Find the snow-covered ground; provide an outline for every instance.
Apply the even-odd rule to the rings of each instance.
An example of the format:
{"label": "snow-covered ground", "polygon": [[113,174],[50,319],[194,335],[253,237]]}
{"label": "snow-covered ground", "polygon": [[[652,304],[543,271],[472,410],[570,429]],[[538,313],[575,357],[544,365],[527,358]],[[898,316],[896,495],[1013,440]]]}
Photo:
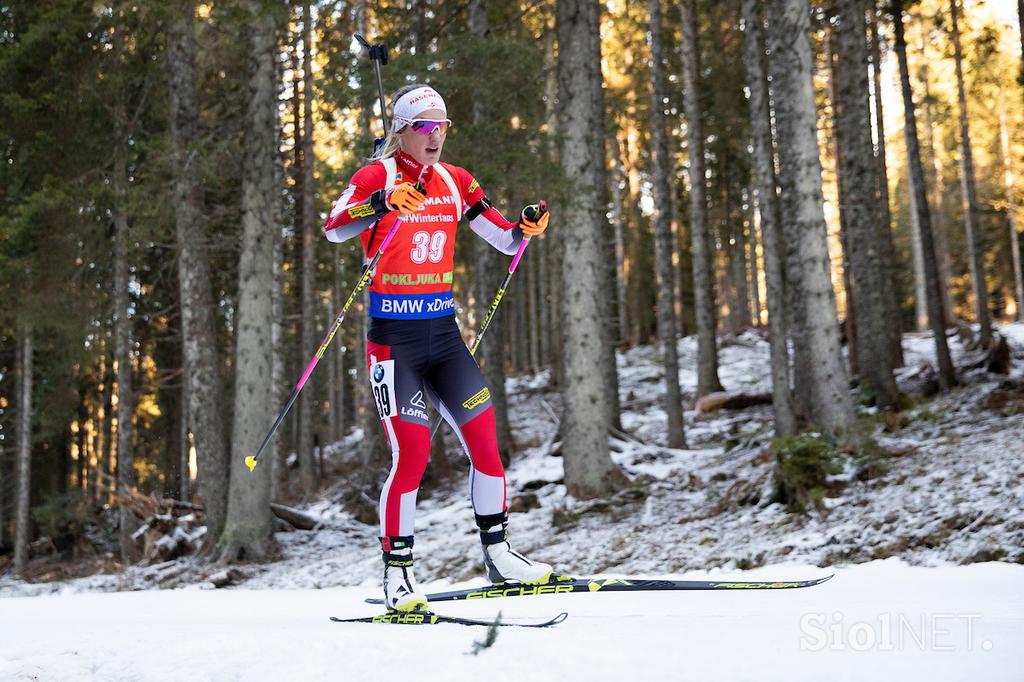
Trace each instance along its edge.
{"label": "snow-covered ground", "polygon": [[[494,649],[462,657],[483,634],[456,627],[418,628],[332,624],[327,614],[372,614],[361,599],[379,591],[380,563],[376,528],[359,522],[333,493],[307,507],[326,522],[322,530],[279,532],[282,559],[274,564],[241,566],[241,587],[213,591],[205,579],[216,569],[187,559],[57,583],[27,584],[0,577],[0,679],[181,679],[318,679],[347,675],[383,680],[390,661],[414,660],[413,675],[438,678],[614,679],[794,679],[1022,679],[1024,624],[1024,324],[1002,326],[1014,353],[1015,373],[1007,378],[968,370],[963,387],[933,399],[921,399],[886,431],[875,421],[875,437],[887,450],[870,477],[860,475],[854,462],[832,479],[822,510],[798,516],[771,502],[770,407],[700,415],[694,409],[696,343],[691,337],[680,341],[680,380],[687,402],[687,450],[666,448],[659,352],[650,346],[632,349],[618,356],[625,435],[612,440],[612,456],[635,484],[608,500],[583,501],[567,496],[555,439],[560,402],[543,375],[509,379],[510,420],[520,449],[507,473],[514,514],[510,532],[514,547],[573,574],[701,575],[786,579],[838,572],[832,582],[806,591],[728,594],[569,595],[450,606],[443,610],[466,615],[545,616],[567,609],[571,619],[549,631],[503,630]],[[481,576],[479,545],[463,480],[444,483],[421,496],[417,521],[417,576],[437,589]],[[768,392],[768,344],[755,332],[722,341],[719,375],[729,392]],[[901,388],[913,392],[926,383],[933,344],[928,334],[905,336],[907,366],[899,373]],[[358,432],[327,450],[328,460],[343,459],[360,438]],[[954,340],[950,346],[960,367],[972,356]],[[157,592],[104,592],[175,587]]]}
{"label": "snow-covered ground", "polygon": [[[569,613],[567,621],[548,630],[502,629],[493,645],[476,655],[468,655],[487,630],[450,625],[423,627],[331,623],[329,614],[371,615],[376,609],[363,603],[367,588],[334,588],[319,590],[176,590],[58,595],[3,600],[0,621],[0,680],[136,681],[385,680],[404,678],[420,680],[565,682],[579,680],[815,681],[912,680],[1020,680],[1024,662],[1024,567],[1003,562],[921,569],[893,559],[841,568],[831,582],[805,590],[774,591],[574,594],[446,604],[439,612],[491,618],[500,610],[506,620]],[[794,578],[821,575],[824,569],[786,564],[746,572],[744,578]]]}

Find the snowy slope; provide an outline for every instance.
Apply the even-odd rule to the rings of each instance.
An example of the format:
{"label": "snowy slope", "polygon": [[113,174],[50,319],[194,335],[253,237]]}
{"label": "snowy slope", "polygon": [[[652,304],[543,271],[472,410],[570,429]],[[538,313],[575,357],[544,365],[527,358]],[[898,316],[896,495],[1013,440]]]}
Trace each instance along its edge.
{"label": "snowy slope", "polygon": [[[444,605],[444,612],[490,618],[500,609],[506,619],[545,616],[566,610],[569,620],[548,630],[503,629],[492,647],[475,656],[467,655],[486,630],[451,625],[424,627],[330,623],[328,614],[369,615],[377,608],[361,603],[367,589],[283,590],[178,590],[60,595],[6,599],[0,605],[0,680],[150,681],[169,680],[391,680],[395,679],[560,682],[583,680],[819,681],[862,680],[1019,680],[1024,660],[1024,566],[994,563],[926,569],[890,560],[840,569],[835,579],[817,588],[792,591],[558,595]],[[745,578],[791,578],[821,575],[821,568],[778,565],[746,573]]]}
{"label": "snowy slope", "polygon": [[[560,395],[547,390],[545,374],[510,379],[510,417],[520,450],[508,471],[509,500],[534,508],[513,515],[511,534],[516,548],[576,574],[607,572],[659,574],[717,567],[733,569],[794,562],[825,566],[898,557],[912,564],[931,566],[1000,560],[1024,563],[1024,326],[1019,324],[1001,328],[1013,345],[1017,369],[1009,387],[999,387],[1004,378],[969,372],[967,385],[905,412],[908,424],[893,433],[877,433],[878,441],[900,455],[886,458],[882,475],[861,482],[849,472],[836,478],[824,512],[796,516],[769,502],[772,462],[763,453],[770,437],[770,407],[758,407],[699,416],[692,408],[686,413],[689,450],[665,448],[658,351],[641,346],[618,355],[624,428],[632,435],[612,440],[613,456],[637,485],[610,500],[582,502],[567,496],[555,439]],[[375,527],[357,522],[341,502],[329,495],[308,507],[328,524],[317,532],[278,532],[283,559],[273,564],[243,567],[246,588],[317,588],[377,583],[381,571]],[[468,580],[481,575],[479,548],[463,478],[421,495],[417,520],[417,574],[421,580]],[[201,583],[214,570],[185,559],[153,567],[130,567],[126,572],[57,583],[29,585],[0,577],[0,596],[69,591],[142,589]],[[758,334],[750,332],[722,342],[721,379],[729,391],[759,392],[768,390],[768,343]],[[902,386],[909,391],[919,384],[932,349],[928,334],[907,334],[904,341],[908,364],[900,373]],[[691,408],[695,386],[695,340],[680,339],[680,379]],[[358,431],[327,451],[328,459],[342,457],[360,441]],[[953,354],[962,364],[965,351],[953,341]]]}

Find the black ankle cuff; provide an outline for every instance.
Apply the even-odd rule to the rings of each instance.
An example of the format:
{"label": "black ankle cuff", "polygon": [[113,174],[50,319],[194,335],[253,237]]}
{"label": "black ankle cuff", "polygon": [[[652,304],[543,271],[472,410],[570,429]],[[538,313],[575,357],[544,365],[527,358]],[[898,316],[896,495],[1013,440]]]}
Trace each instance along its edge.
{"label": "black ankle cuff", "polygon": [[498,513],[486,515],[475,514],[476,523],[483,532],[497,525],[507,525],[508,521],[508,511],[503,511]]}
{"label": "black ankle cuff", "polygon": [[507,541],[508,535],[507,528],[503,527],[501,530],[495,531],[480,531],[480,535],[481,541],[484,546],[489,546],[501,543]]}
{"label": "black ankle cuff", "polygon": [[414,536],[411,535],[407,536],[383,536],[379,538],[382,549],[385,553],[397,550],[406,549],[412,549],[414,542]]}
{"label": "black ankle cuff", "polygon": [[414,559],[412,553],[404,554],[396,554],[388,552],[383,552],[382,556],[385,566],[404,567],[412,567]]}
{"label": "black ankle cuff", "polygon": [[[484,546],[489,546],[501,543],[507,541],[508,535],[508,515],[507,510],[499,513],[487,515],[475,515],[477,525],[480,529],[480,535],[481,541]],[[490,530],[496,526],[500,526],[500,530]]]}

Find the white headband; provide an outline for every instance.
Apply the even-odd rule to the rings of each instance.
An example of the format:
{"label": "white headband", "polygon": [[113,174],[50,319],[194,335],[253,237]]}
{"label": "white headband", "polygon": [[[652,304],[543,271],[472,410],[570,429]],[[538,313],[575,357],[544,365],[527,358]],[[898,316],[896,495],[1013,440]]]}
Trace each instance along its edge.
{"label": "white headband", "polygon": [[398,130],[424,112],[430,110],[441,110],[447,118],[447,109],[442,96],[429,86],[423,86],[410,91],[401,96],[393,106],[393,130]]}

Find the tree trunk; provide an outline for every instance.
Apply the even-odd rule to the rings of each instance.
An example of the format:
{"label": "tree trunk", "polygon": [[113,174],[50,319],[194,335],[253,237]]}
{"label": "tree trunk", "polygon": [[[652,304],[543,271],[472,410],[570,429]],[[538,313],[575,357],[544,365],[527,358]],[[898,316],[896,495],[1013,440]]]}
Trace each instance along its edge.
{"label": "tree trunk", "polygon": [[207,244],[206,224],[202,214],[203,194],[199,171],[198,110],[195,70],[196,46],[194,32],[194,3],[186,2],[175,5],[175,14],[169,26],[167,42],[169,77],[170,124],[174,148],[174,199],[183,338],[183,348],[187,403],[185,411],[189,419],[198,458],[198,493],[204,505],[207,528],[205,550],[211,549],[219,537],[226,518],[228,483],[228,445],[220,361],[217,350],[216,321]]}
{"label": "tree trunk", "polygon": [[[925,131],[930,151],[933,171],[933,203],[932,207],[933,231],[942,297],[944,319],[951,320],[955,317],[951,294],[951,267],[946,235],[945,215],[943,209],[943,201],[945,181],[941,152],[941,129],[934,124],[933,103],[930,87],[927,60],[921,67],[920,79],[924,90],[924,101]],[[922,40],[922,53],[925,46]]]}
{"label": "tree trunk", "polygon": [[745,277],[749,276],[749,316],[755,327],[760,327],[761,323],[760,272],[757,253],[758,237],[754,216],[754,204],[753,195],[745,211],[744,222],[747,226],[748,236],[748,273],[745,273]]}
{"label": "tree trunk", "polygon": [[850,262],[852,267],[857,335],[857,365],[860,376],[861,393],[876,397],[878,406],[891,409],[897,405],[898,395],[889,350],[887,328],[896,321],[886,319],[885,280],[878,248],[883,238],[875,206],[877,182],[872,149],[868,83],[865,12],[863,0],[837,0],[838,20],[834,30],[835,63],[836,127],[837,140],[843,152],[838,159],[844,183],[844,197]]}
{"label": "tree trunk", "polygon": [[[858,376],[858,349],[857,302],[853,285],[853,275],[850,255],[851,251],[847,212],[848,202],[844,172],[843,155],[844,151],[839,140],[834,121],[831,139],[833,149],[834,165],[839,222],[839,236],[841,248],[841,259],[845,314],[842,324],[847,346],[848,371],[851,376]],[[836,80],[836,55],[833,46],[834,27],[830,25],[824,32],[823,44],[828,74],[828,97],[832,104],[833,122],[836,118],[836,110],[838,101]],[[829,21],[834,19],[836,12],[832,12]]]}
{"label": "tree trunk", "polygon": [[972,143],[970,136],[969,123],[962,66],[962,53],[959,29],[959,17],[958,0],[951,0],[952,33],[958,94],[961,153],[961,182],[966,231],[973,290],[976,320],[980,327],[979,343],[984,349],[990,345],[992,337],[991,317],[988,307],[988,295],[984,267],[984,248],[978,207]]}
{"label": "tree trunk", "polygon": [[[132,446],[134,402],[132,378],[131,323],[129,316],[129,273],[128,266],[129,228],[127,210],[127,176],[128,132],[124,126],[124,107],[116,107],[116,126],[118,133],[116,142],[113,181],[115,198],[114,219],[115,244],[114,291],[115,356],[117,371],[116,479],[119,488],[133,486],[135,482]],[[119,506],[119,542],[122,561],[127,564],[137,561],[138,553],[132,535],[138,527],[135,517],[125,505]]]}
{"label": "tree trunk", "polygon": [[611,215],[614,232],[614,245],[616,269],[616,292],[618,319],[618,327],[620,331],[619,343],[627,343],[630,335],[630,320],[627,309],[626,260],[626,225],[627,217],[626,204],[628,200],[624,167],[625,161],[619,153],[618,130],[607,131],[610,150],[609,163],[609,196],[611,200]]}
{"label": "tree trunk", "polygon": [[895,47],[898,59],[905,118],[905,138],[908,162],[921,243],[922,259],[925,273],[927,306],[930,326],[933,333],[939,374],[940,387],[945,391],[956,383],[955,371],[952,364],[945,335],[945,321],[942,313],[940,284],[931,227],[931,223],[920,153],[916,121],[916,113],[910,81],[903,24],[903,0],[892,0],[892,10],[895,32]]}
{"label": "tree trunk", "polygon": [[[314,191],[312,99],[313,95],[311,40],[312,17],[310,10],[310,2],[306,0],[303,5],[302,52],[302,74],[301,195],[300,229],[302,242],[301,271],[301,335],[300,362],[306,363],[318,345],[315,278],[316,274],[316,246],[320,237],[316,221],[314,202]],[[314,458],[314,444],[317,427],[320,421],[317,417],[317,386],[311,386],[300,395],[299,414],[299,432],[296,436],[302,493],[306,499],[315,492],[318,484],[317,468]]]}
{"label": "tree trunk", "polygon": [[18,432],[17,469],[16,475],[17,485],[15,519],[14,572],[19,576],[26,568],[29,558],[29,545],[31,538],[30,513],[32,434],[33,408],[32,403],[33,381],[33,331],[27,323],[22,322],[19,337],[19,350],[16,364],[18,368]]}
{"label": "tree trunk", "polygon": [[683,69],[684,105],[689,163],[690,193],[690,226],[694,281],[695,310],[698,340],[698,397],[723,389],[718,376],[715,302],[715,282],[711,251],[712,247],[708,224],[704,151],[704,136],[701,115],[699,76],[700,70],[700,52],[697,38],[695,0],[682,0],[680,6],[682,14],[682,33],[681,50]]}
{"label": "tree trunk", "polygon": [[722,208],[723,220],[723,239],[727,265],[724,274],[723,296],[728,306],[727,329],[733,334],[738,334],[750,326],[748,295],[746,279],[746,246],[742,214],[737,209],[736,203],[741,200],[734,192],[730,191],[731,187],[727,174],[722,172],[723,198]]}
{"label": "tree trunk", "polygon": [[665,377],[664,407],[667,415],[667,445],[671,448],[685,448],[685,437],[682,404],[680,393],[674,287],[675,275],[673,262],[675,257],[674,242],[671,230],[671,198],[670,189],[671,159],[666,138],[664,68],[662,60],[661,0],[649,0],[650,11],[652,95],[651,104],[651,148],[653,172],[656,277],[658,294],[657,313],[657,326],[662,349]]}
{"label": "tree trunk", "polygon": [[[488,343],[481,343],[477,351],[477,356],[494,404],[499,454],[503,462],[509,462],[514,449],[514,444],[508,414],[508,404],[505,386],[505,356],[501,342],[503,329],[488,331]],[[503,267],[499,252],[482,239],[474,239],[478,309],[477,320],[482,322],[497,291],[507,273],[507,266]],[[481,38],[486,37],[490,31],[484,0],[471,0],[469,7],[469,25],[472,33]],[[486,119],[489,113],[486,109],[488,102],[485,98],[474,98],[472,112],[474,124],[479,124]],[[505,321],[513,320],[514,311],[513,301],[505,300]],[[497,316],[490,323],[492,327],[515,329],[515,325],[507,325]],[[525,268],[516,274],[522,281]],[[537,243],[533,246],[543,248],[546,244]],[[519,281],[520,294],[525,282]]]}
{"label": "tree trunk", "polygon": [[[288,375],[289,365],[288,345],[286,340],[285,305],[285,246],[284,241],[276,238],[273,242],[273,274],[271,344],[273,355],[270,384],[268,392],[274,405],[283,405],[290,397],[291,386],[285,381],[294,379],[295,371]],[[292,480],[287,462],[291,450],[285,445],[284,434],[279,432],[277,446],[270,454],[271,469],[270,500],[289,499],[293,493],[291,484]],[[276,171],[280,173],[283,181],[283,168],[275,164]]]}
{"label": "tree trunk", "polygon": [[776,436],[784,436],[795,432],[796,424],[789,377],[790,368],[787,344],[786,297],[782,259],[783,247],[779,225],[777,191],[765,64],[765,51],[762,36],[764,25],[761,0],[742,0],[741,9],[744,26],[744,60],[746,67],[746,82],[750,95],[749,101],[753,149],[753,170],[761,232],[765,270],[772,378],[772,398]]}
{"label": "tree trunk", "polygon": [[97,381],[90,419],[92,426],[93,437],[91,442],[90,475],[90,500],[97,505],[103,504],[101,498],[101,488],[97,483],[100,476],[98,472],[104,471],[105,432],[103,426],[105,418],[106,393],[109,382],[107,378],[107,366],[106,335],[102,328],[99,333],[98,354]]}
{"label": "tree trunk", "polygon": [[179,498],[183,501],[191,501],[190,453],[189,426],[190,421],[188,387],[188,382],[183,379],[181,390],[181,411],[179,428],[180,432],[180,446],[181,450],[179,454],[180,460]]}
{"label": "tree trunk", "polygon": [[[907,181],[911,230],[911,244],[914,274],[915,326],[918,331],[926,331],[929,327],[928,302],[929,293],[921,234],[921,229],[917,204],[917,193],[915,189],[913,175],[908,163],[907,170]],[[942,315],[945,321],[944,310]],[[940,298],[940,310],[942,304]]]}
{"label": "tree trunk", "polygon": [[[105,367],[103,382],[101,430],[102,436],[101,441],[102,445],[100,451],[103,455],[98,469],[108,476],[115,478],[113,419],[114,386],[116,379],[116,375],[114,371],[114,358],[112,354],[108,355],[106,347],[109,341],[104,346],[104,359]],[[104,504],[112,504],[114,491],[109,486],[105,485],[99,488],[100,501]]]}
{"label": "tree trunk", "polygon": [[878,31],[877,9],[873,0],[869,10],[869,23],[872,66],[874,110],[877,141],[875,150],[877,167],[876,179],[878,183],[877,195],[878,218],[883,239],[880,243],[880,256],[886,283],[887,318],[892,321],[888,331],[892,367],[902,367],[904,363],[902,344],[902,320],[901,297],[896,278],[895,248],[893,242],[891,213],[889,202],[889,184],[887,167],[885,129],[881,90],[881,52]]}
{"label": "tree trunk", "polygon": [[1019,33],[1021,44],[1022,59],[1021,60],[1019,80],[1020,84],[1024,86],[1024,0],[1018,0],[1018,13]]}
{"label": "tree trunk", "polygon": [[[560,387],[564,385],[564,365],[562,357],[562,298],[556,293],[560,290],[561,270],[554,254],[560,253],[562,241],[558,229],[548,236],[547,248],[540,251],[544,263],[543,298],[546,313],[545,326],[545,345],[547,350],[544,354],[551,369],[551,385]],[[557,32],[555,11],[548,16],[544,32],[544,45],[546,70],[545,79],[545,140],[548,157],[554,163],[559,163],[558,135],[559,129],[559,110],[558,95],[559,83],[555,47]]]}
{"label": "tree trunk", "polygon": [[[247,3],[249,14],[249,68],[246,122],[243,141],[242,216],[242,237],[239,280],[235,366],[235,395],[230,474],[228,517],[220,540],[222,562],[268,559],[274,548],[272,515],[269,509],[272,466],[257,467],[251,473],[242,461],[265,434],[275,416],[276,406],[270,386],[274,352],[272,340],[274,269],[274,243],[279,234],[275,204],[278,195],[274,162],[277,151],[277,104],[275,58],[275,17],[256,0]],[[272,461],[274,445],[270,444],[271,451],[267,459]]]}
{"label": "tree trunk", "polygon": [[594,0],[557,0],[559,102],[562,139],[560,161],[564,174],[577,182],[577,201],[567,205],[559,223],[562,227],[561,290],[563,310],[564,413],[562,423],[563,460],[567,490],[578,499],[606,496],[622,484],[624,476],[611,459],[607,436],[612,411],[604,366],[610,354],[603,325],[603,280],[606,267],[601,241],[604,237],[605,207],[601,202],[606,169],[603,150],[603,105],[599,25],[600,5]]}
{"label": "tree trunk", "polygon": [[1022,274],[1022,261],[1020,243],[1018,231],[1022,226],[1018,221],[1016,198],[1014,188],[1015,181],[1012,169],[1012,161],[1005,113],[1001,112],[999,117],[1000,127],[1001,154],[1004,171],[1004,185],[1006,196],[1006,213],[1010,236],[1011,258],[1013,268],[1016,303],[1017,320],[1024,322],[1024,274]]}
{"label": "tree trunk", "polygon": [[627,241],[624,247],[626,255],[624,262],[629,262],[624,274],[626,281],[627,309],[632,321],[632,331],[630,340],[632,344],[649,344],[655,325],[655,317],[653,313],[657,293],[651,290],[652,281],[649,275],[655,269],[652,258],[653,246],[653,236],[646,220],[639,209],[643,180],[639,169],[640,157],[641,133],[636,122],[635,92],[631,88],[627,95],[627,130],[622,142],[624,149],[622,156],[626,163],[627,203],[625,211],[629,227],[626,234]]}
{"label": "tree trunk", "polygon": [[[7,459],[7,449],[1,441],[0,444],[0,552],[7,548],[7,544],[8,532],[7,528],[8,518],[7,507],[9,498],[7,493],[8,481],[12,480],[8,472]],[[82,453],[79,449],[79,462]]]}
{"label": "tree trunk", "polygon": [[805,340],[796,349],[806,351],[805,367],[808,381],[797,387],[808,391],[804,400],[815,423],[830,433],[844,432],[854,419],[848,389],[848,382],[840,351],[835,299],[831,283],[816,126],[817,117],[812,78],[812,58],[809,37],[809,0],[769,0],[767,4],[769,49],[777,126],[784,231],[787,253],[787,274],[792,303],[800,308],[793,331]]}

